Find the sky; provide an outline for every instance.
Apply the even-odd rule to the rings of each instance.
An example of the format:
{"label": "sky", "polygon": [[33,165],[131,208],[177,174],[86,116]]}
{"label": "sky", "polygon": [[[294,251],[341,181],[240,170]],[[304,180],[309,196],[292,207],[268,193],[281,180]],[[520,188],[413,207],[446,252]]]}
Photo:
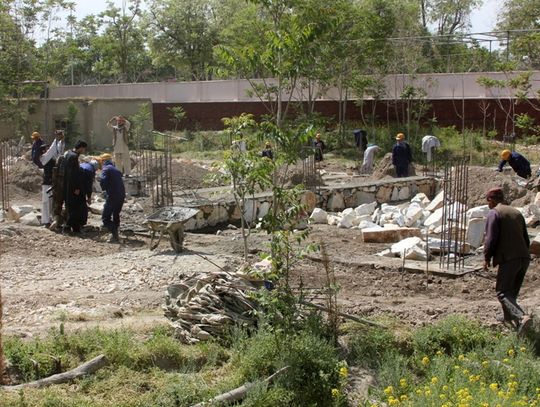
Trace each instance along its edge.
{"label": "sky", "polygon": [[[472,13],[471,19],[472,27],[471,32],[484,32],[493,30],[497,20],[497,13],[504,0],[484,0],[482,7]],[[89,14],[96,14],[104,10],[106,7],[107,0],[75,0],[76,6],[76,15],[80,17]],[[113,3],[118,6],[122,6],[123,0],[113,0]]]}

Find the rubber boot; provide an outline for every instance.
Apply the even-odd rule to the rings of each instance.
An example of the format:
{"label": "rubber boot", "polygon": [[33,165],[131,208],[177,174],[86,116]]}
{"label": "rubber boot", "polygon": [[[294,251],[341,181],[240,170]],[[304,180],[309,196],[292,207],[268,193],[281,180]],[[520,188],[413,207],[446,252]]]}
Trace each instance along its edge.
{"label": "rubber boot", "polygon": [[119,240],[119,235],[117,230],[114,230],[113,229],[112,234],[108,242],[111,243],[119,243],[120,239]]}

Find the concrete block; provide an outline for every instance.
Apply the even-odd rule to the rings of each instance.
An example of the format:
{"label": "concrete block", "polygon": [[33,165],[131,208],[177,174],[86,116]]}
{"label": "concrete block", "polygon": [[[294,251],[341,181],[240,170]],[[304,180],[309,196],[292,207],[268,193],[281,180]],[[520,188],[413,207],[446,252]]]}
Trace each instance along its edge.
{"label": "concrete block", "polygon": [[345,206],[344,203],[343,196],[342,192],[335,191],[331,196],[329,199],[328,204],[328,209],[331,211],[339,211],[343,210]]}
{"label": "concrete block", "polygon": [[399,228],[393,229],[367,228],[362,230],[363,241],[367,243],[391,243],[398,242],[406,238],[411,237],[420,237],[420,230],[416,228]]}
{"label": "concrete block", "polygon": [[436,227],[442,224],[443,210],[443,209],[444,208],[440,207],[437,209],[425,220],[424,225],[425,226],[429,228],[430,227]]}
{"label": "concrete block", "polygon": [[262,218],[267,215],[270,209],[271,205],[270,203],[265,201],[265,202],[260,203],[258,210],[257,217],[258,219]]}
{"label": "concrete block", "polygon": [[18,206],[11,206],[9,207],[7,216],[9,220],[12,220],[17,222],[19,221],[21,217],[25,216],[25,215],[35,211],[35,210],[34,206],[30,205],[20,205]]}
{"label": "concrete block", "polygon": [[442,207],[444,202],[444,190],[441,190],[435,197],[426,207],[425,209],[431,211],[429,212],[433,212],[438,209]]}
{"label": "concrete block", "polygon": [[416,194],[411,200],[411,203],[417,203],[423,208],[425,208],[431,202],[427,196],[426,195],[426,194],[421,192],[421,193]]}
{"label": "concrete block", "polygon": [[373,201],[374,202],[359,205],[359,206],[354,209],[355,213],[359,216],[366,215],[372,215],[377,207],[377,202]]}
{"label": "concrete block", "polygon": [[377,256],[386,257],[395,257],[395,256],[391,251],[390,249],[386,249],[376,254]]}
{"label": "concrete block", "polygon": [[375,197],[376,197],[377,202],[382,203],[391,201],[390,200],[390,198],[392,194],[392,187],[386,186],[381,186],[376,193]]}
{"label": "concrete block", "polygon": [[327,217],[327,219],[328,225],[333,226],[337,225],[338,223],[341,219],[340,217],[335,215],[330,215],[330,213]]}
{"label": "concrete block", "polygon": [[342,228],[349,229],[353,227],[354,226],[352,221],[356,217],[353,215],[349,215],[342,217],[338,222],[337,224],[338,228]]}
{"label": "concrete block", "polygon": [[355,210],[352,208],[346,208],[346,209],[342,211],[341,216],[347,216],[351,214],[355,214]]}
{"label": "concrete block", "polygon": [[403,239],[396,243],[391,246],[391,251],[393,254],[401,256],[403,252],[405,252],[415,246],[420,245],[424,242],[422,240],[420,237],[412,236],[414,237],[410,237]]}
{"label": "concrete block", "polygon": [[367,203],[376,202],[376,198],[374,193],[362,191],[358,191],[356,194],[356,200],[358,205],[364,204]]}
{"label": "concrete block", "polygon": [[393,205],[388,205],[390,204],[383,203],[381,206],[381,211],[383,214],[400,213],[400,211],[398,207]]}
{"label": "concrete block", "polygon": [[410,205],[407,209],[405,213],[405,226],[410,227],[417,223],[421,218],[423,214],[423,209],[420,203],[415,202]]}
{"label": "concrete block", "polygon": [[377,230],[378,229],[382,230],[383,228],[380,226],[368,220],[362,220],[358,225],[358,229],[373,229]]}
{"label": "concrete block", "polygon": [[529,252],[530,250],[530,253],[538,257],[540,257],[540,232],[531,242]]}
{"label": "concrete block", "polygon": [[41,224],[36,212],[30,212],[19,218],[19,222],[22,224],[29,226],[40,226],[40,224]]}
{"label": "concrete block", "polygon": [[478,218],[486,218],[489,211],[489,209],[488,205],[483,205],[481,206],[474,207],[468,210],[466,214],[467,218],[467,219]]}
{"label": "concrete block", "polygon": [[470,246],[476,249],[483,244],[485,227],[486,223],[486,218],[473,218],[469,220],[467,227],[466,240]]}
{"label": "concrete block", "polygon": [[394,202],[395,201],[399,201],[399,187],[395,186],[392,190],[392,192],[391,196],[390,201]]}
{"label": "concrete block", "polygon": [[311,214],[309,221],[310,223],[319,224],[326,224],[328,221],[328,213],[322,209],[320,208],[315,208]]}
{"label": "concrete block", "polygon": [[358,226],[361,222],[366,221],[372,223],[371,220],[371,216],[369,215],[364,215],[360,216],[355,216],[355,217],[352,222],[354,226]]}
{"label": "concrete block", "polygon": [[93,202],[89,207],[90,212],[94,214],[101,215],[103,214],[104,206],[104,202]]}
{"label": "concrete block", "polygon": [[228,212],[226,208],[221,205],[216,205],[207,220],[208,225],[212,227],[218,224],[225,223],[229,222]]}
{"label": "concrete block", "polygon": [[406,200],[410,199],[410,189],[408,186],[404,186],[399,189],[398,198],[400,200]]}

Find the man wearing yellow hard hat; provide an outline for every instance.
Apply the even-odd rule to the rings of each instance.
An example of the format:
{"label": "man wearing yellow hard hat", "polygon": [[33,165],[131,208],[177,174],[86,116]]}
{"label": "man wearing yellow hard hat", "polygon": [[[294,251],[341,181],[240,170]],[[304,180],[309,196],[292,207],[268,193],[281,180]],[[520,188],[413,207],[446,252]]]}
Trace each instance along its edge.
{"label": "man wearing yellow hard hat", "polygon": [[43,168],[43,165],[40,160],[41,153],[42,155],[41,148],[44,142],[39,132],[35,131],[31,134],[32,144],[32,149],[31,154],[32,162],[39,168]]}
{"label": "man wearing yellow hard hat", "polygon": [[508,163],[512,169],[516,172],[517,175],[523,178],[529,178],[531,175],[531,169],[530,162],[522,155],[514,151],[515,152],[506,149],[501,152],[501,161],[498,166],[497,171],[502,172],[504,166]]}
{"label": "man wearing yellow hard hat", "polygon": [[402,133],[398,133],[396,136],[396,143],[393,147],[392,152],[392,162],[395,168],[397,178],[398,177],[409,177],[409,166],[412,162],[412,154],[411,149],[409,145],[405,140],[405,135]]}

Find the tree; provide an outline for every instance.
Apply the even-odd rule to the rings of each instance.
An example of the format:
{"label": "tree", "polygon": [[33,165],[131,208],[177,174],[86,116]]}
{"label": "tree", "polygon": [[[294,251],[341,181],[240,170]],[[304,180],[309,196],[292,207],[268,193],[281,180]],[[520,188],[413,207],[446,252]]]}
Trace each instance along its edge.
{"label": "tree", "polygon": [[[498,29],[508,31],[508,44],[506,44],[507,50],[519,65],[526,68],[540,69],[540,32],[536,31],[518,31],[521,30],[540,30],[540,2],[533,0],[506,0],[499,16]],[[511,30],[517,30],[516,32]]]}
{"label": "tree", "polygon": [[[482,0],[422,0],[423,10],[427,9],[427,21],[437,24],[436,35],[452,35],[457,32],[465,29],[470,26],[470,15],[473,10],[482,5]],[[426,19],[425,12],[423,14],[423,20]]]}
{"label": "tree", "polygon": [[152,34],[149,40],[150,49],[155,63],[162,66],[166,65],[174,67],[177,78],[190,80],[208,80],[212,78],[213,56],[213,47],[217,42],[217,31],[214,19],[213,1],[209,0],[153,0],[150,5],[148,23],[152,30]]}

